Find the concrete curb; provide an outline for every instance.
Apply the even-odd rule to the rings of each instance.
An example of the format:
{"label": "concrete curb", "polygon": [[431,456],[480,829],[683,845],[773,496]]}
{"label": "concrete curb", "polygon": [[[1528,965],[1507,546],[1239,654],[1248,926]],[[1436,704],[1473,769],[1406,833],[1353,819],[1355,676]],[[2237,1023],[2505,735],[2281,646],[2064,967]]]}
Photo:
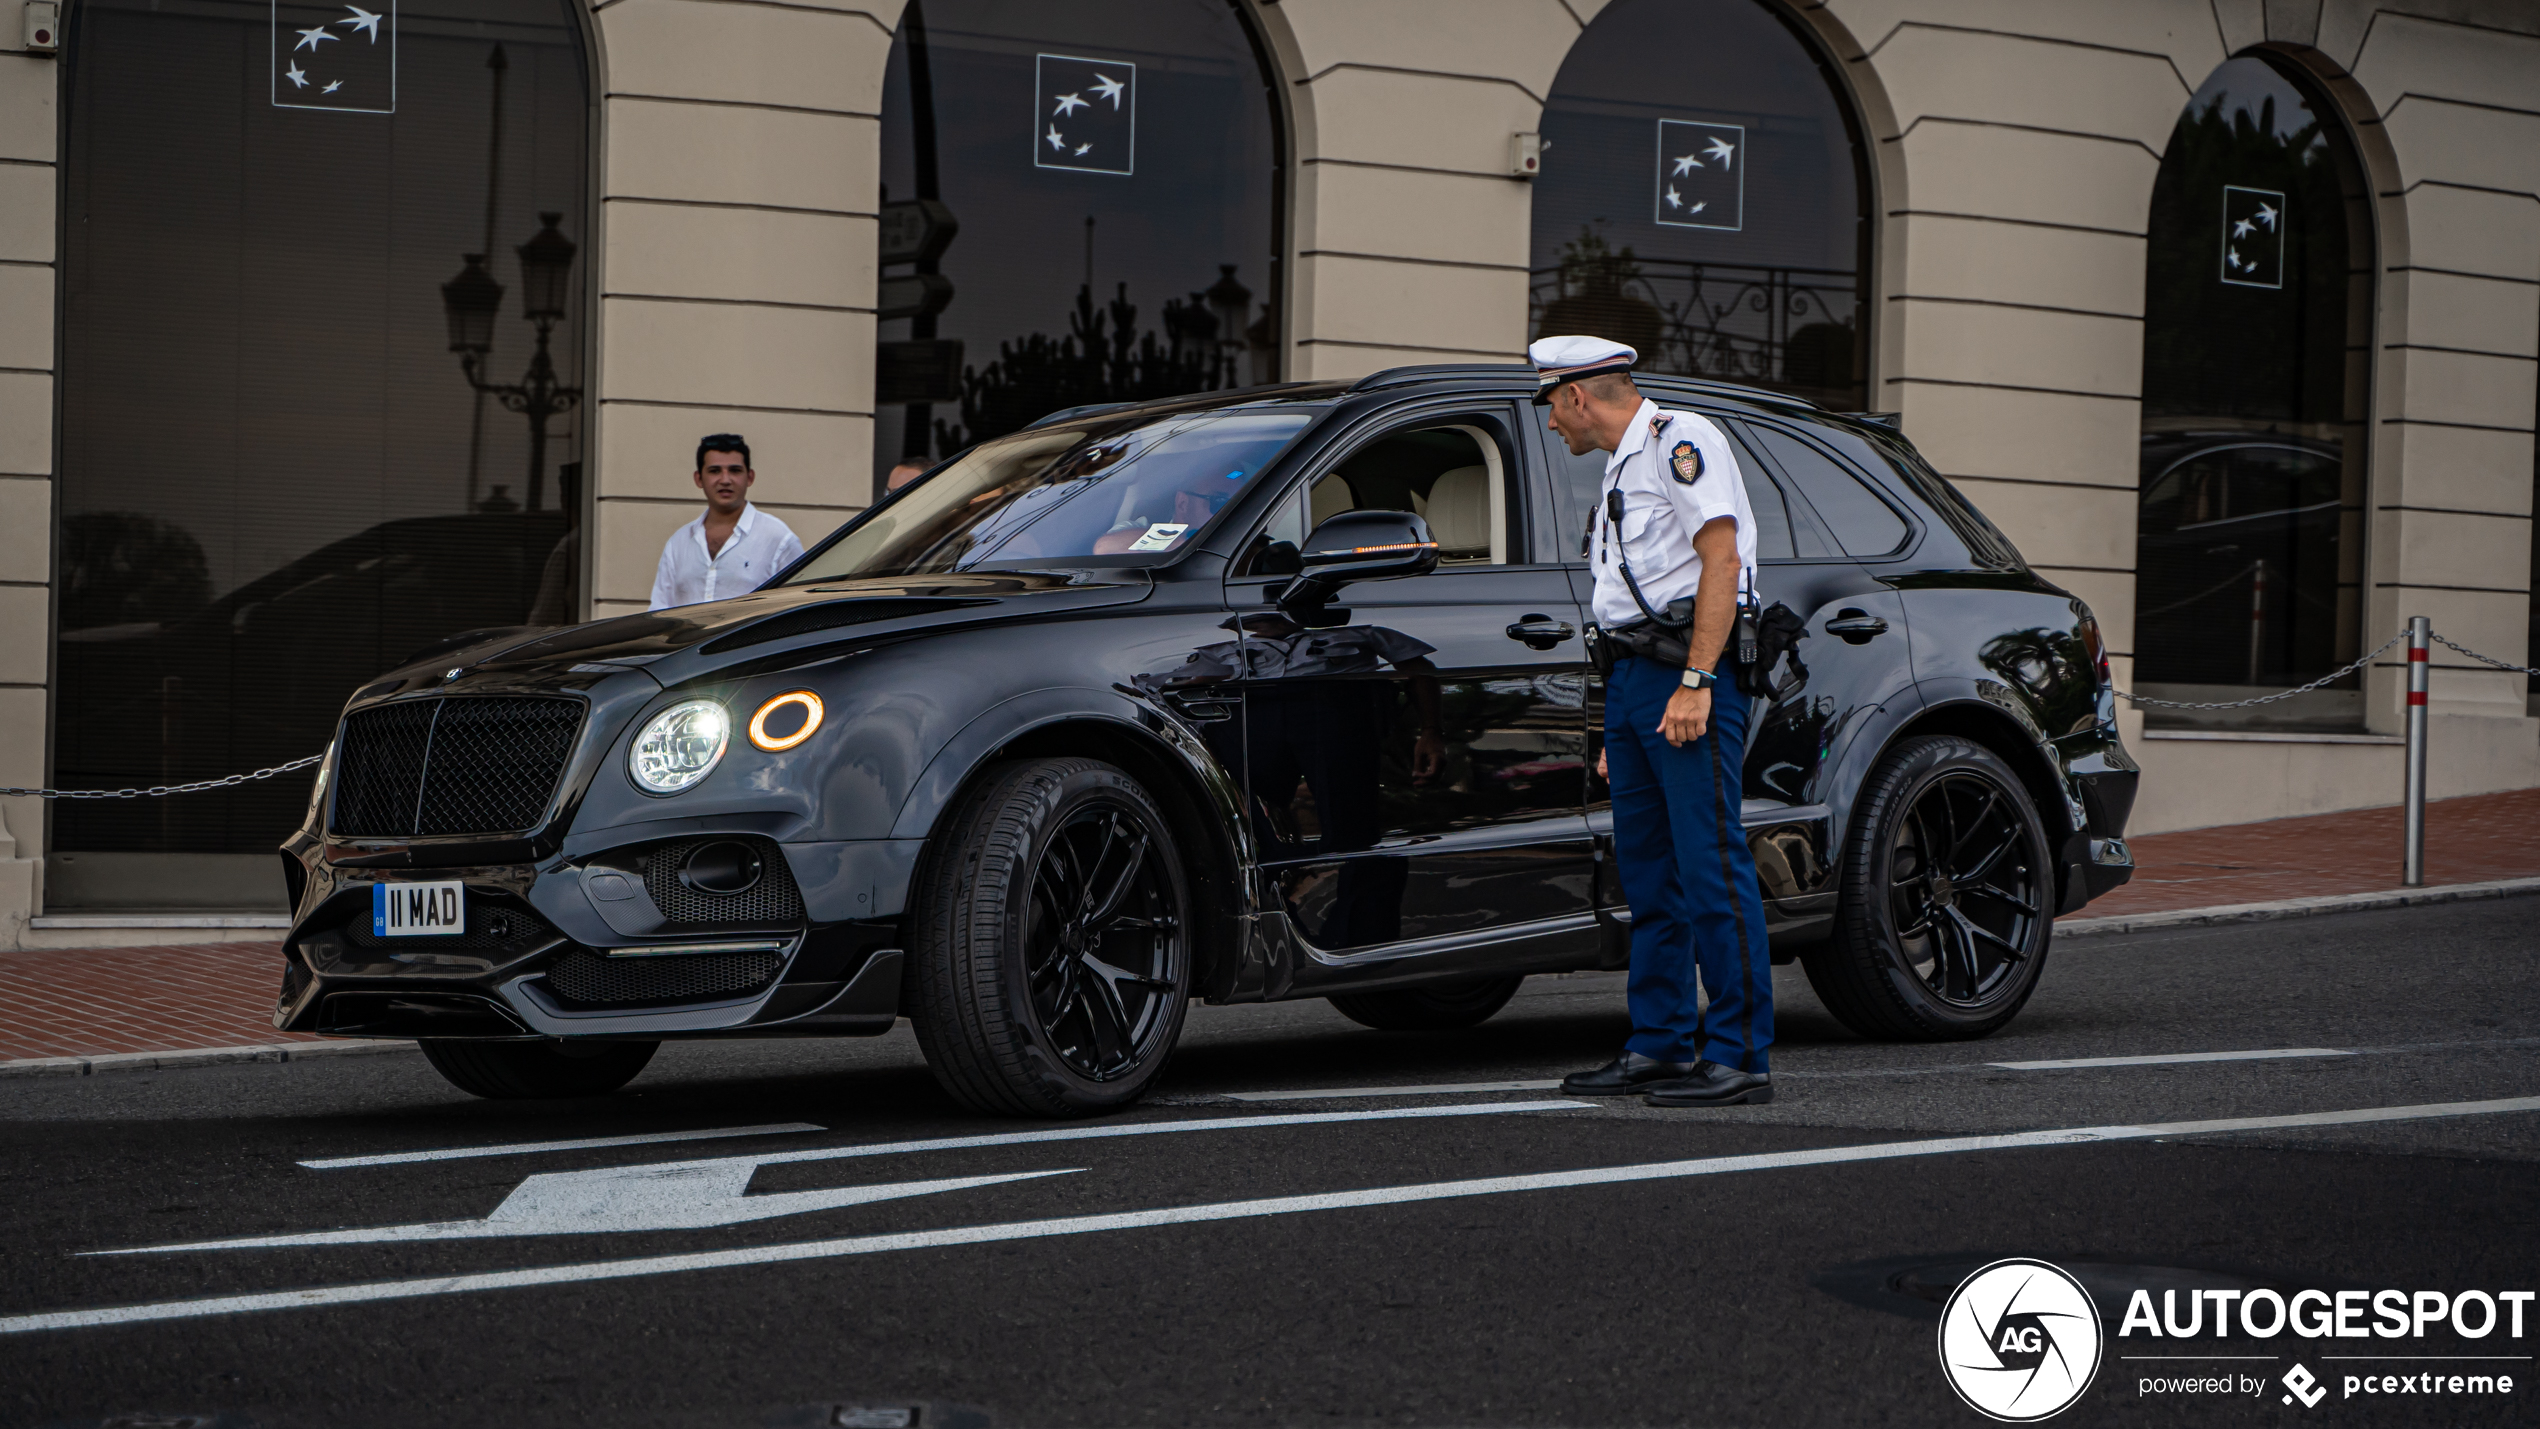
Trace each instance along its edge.
{"label": "concrete curb", "polygon": [[2540,876],[2418,888],[2323,896],[2128,915],[2060,920],[2055,926],[2056,940],[2151,930],[2280,920],[2320,915],[2540,894]]}
{"label": "concrete curb", "polygon": [[352,1041],[254,1045],[177,1051],[43,1058],[0,1061],[0,1078],[53,1075],[82,1076],[108,1072],[157,1070],[257,1062],[286,1062],[318,1057],[416,1051],[413,1041]]}

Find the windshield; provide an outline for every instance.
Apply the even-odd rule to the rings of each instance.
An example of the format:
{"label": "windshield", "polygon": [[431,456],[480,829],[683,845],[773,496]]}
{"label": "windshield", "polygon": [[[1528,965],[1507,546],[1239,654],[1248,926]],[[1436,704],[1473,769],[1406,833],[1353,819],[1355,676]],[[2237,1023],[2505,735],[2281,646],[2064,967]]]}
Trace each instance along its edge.
{"label": "windshield", "polygon": [[1317,415],[1316,409],[1226,408],[1179,414],[1127,428],[1073,426],[1024,432],[983,444],[891,501],[809,560],[786,583],[798,584],[849,577],[934,573],[1095,557],[1160,556],[1182,549]]}

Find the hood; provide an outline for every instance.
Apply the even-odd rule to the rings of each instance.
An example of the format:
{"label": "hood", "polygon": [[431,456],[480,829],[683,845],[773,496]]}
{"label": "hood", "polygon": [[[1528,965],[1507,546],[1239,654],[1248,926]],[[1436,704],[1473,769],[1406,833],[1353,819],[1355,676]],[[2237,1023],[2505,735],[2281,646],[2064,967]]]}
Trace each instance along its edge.
{"label": "hood", "polygon": [[472,667],[492,675],[564,664],[645,667],[676,657],[677,673],[656,668],[650,673],[669,680],[692,677],[735,656],[773,654],[804,645],[986,623],[1136,602],[1152,592],[1152,582],[1143,569],[1030,571],[852,579],[765,590],[723,601],[624,616],[550,632],[496,649]]}

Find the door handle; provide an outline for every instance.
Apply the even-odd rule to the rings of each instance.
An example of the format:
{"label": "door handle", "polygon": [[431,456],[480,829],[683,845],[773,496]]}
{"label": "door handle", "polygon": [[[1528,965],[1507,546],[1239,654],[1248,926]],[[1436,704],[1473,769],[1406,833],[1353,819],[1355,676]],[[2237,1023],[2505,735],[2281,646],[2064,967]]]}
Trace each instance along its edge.
{"label": "door handle", "polygon": [[1222,722],[1233,718],[1237,708],[1235,699],[1224,696],[1199,696],[1169,695],[1165,697],[1171,706],[1193,722],[1203,724]]}
{"label": "door handle", "polygon": [[1857,609],[1848,608],[1838,612],[1837,618],[1826,623],[1825,630],[1854,645],[1859,645],[1887,631],[1889,627],[1885,620]]}
{"label": "door handle", "polygon": [[1530,613],[1505,628],[1508,638],[1519,640],[1532,649],[1540,651],[1550,650],[1559,643],[1574,637],[1577,632],[1572,625],[1538,613]]}

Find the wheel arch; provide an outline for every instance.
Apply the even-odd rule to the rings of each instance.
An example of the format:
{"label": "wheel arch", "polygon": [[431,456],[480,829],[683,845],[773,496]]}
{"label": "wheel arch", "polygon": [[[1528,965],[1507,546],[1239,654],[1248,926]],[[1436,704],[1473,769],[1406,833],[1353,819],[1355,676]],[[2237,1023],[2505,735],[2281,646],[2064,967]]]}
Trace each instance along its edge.
{"label": "wheel arch", "polygon": [[1064,692],[1044,691],[1008,703],[976,720],[935,759],[902,810],[893,834],[927,839],[929,857],[946,813],[960,805],[993,768],[1016,759],[1070,757],[1098,759],[1127,771],[1147,789],[1167,818],[1185,865],[1199,934],[1193,949],[1193,990],[1209,990],[1240,955],[1247,851],[1242,847],[1241,798],[1232,779],[1194,735],[1160,712],[1116,694],[1104,704],[1076,703],[1060,706],[1047,698]]}
{"label": "wheel arch", "polygon": [[2028,790],[2047,832],[2050,858],[2063,859],[2065,845],[2081,831],[2082,823],[2059,767],[2037,737],[2017,719],[1998,706],[1973,695],[1928,705],[1891,733],[1880,752],[1880,760],[1901,741],[1919,735],[1952,735],[1970,740],[1996,754],[2012,769]]}

